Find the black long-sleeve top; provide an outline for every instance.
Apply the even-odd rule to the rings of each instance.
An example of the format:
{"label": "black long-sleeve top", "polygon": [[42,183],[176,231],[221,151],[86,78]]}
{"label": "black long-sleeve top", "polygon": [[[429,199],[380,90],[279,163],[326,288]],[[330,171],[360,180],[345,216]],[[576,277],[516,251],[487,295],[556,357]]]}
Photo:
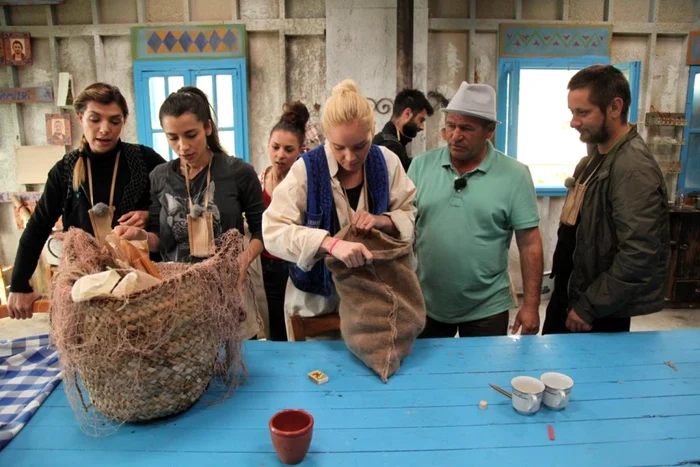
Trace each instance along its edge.
{"label": "black long-sleeve top", "polygon": [[93,235],[88,212],[91,207],[89,196],[89,181],[85,181],[77,193],[72,189],[73,170],[79,157],[86,157],[90,159],[92,171],[94,202],[108,204],[114,165],[117,153],[121,152],[115,187],[114,202],[116,209],[112,226],[116,226],[118,218],[129,212],[139,210],[148,210],[150,205],[150,184],[149,173],[158,165],[166,161],[151,148],[141,145],[125,143],[120,141],[114,149],[108,153],[94,154],[88,148],[82,153],[77,150],[67,154],[51,169],[42,195],[20,239],[13,270],[10,291],[24,293],[32,291],[29,281],[35,269],[43,247],[58,219],[63,216],[63,231],[75,226]]}

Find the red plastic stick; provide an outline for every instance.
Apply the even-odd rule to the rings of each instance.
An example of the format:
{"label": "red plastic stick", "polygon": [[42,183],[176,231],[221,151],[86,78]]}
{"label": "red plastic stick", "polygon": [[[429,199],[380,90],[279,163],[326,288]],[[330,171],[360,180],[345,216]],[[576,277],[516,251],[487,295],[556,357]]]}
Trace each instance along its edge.
{"label": "red plastic stick", "polygon": [[549,438],[552,442],[553,441],[555,440],[555,436],[554,429],[552,425],[548,425],[548,432]]}

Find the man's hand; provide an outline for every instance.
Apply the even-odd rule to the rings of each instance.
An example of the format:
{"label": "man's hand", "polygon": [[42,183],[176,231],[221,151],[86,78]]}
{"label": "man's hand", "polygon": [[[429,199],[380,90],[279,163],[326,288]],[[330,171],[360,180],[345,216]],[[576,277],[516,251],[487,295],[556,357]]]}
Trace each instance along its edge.
{"label": "man's hand", "polygon": [[591,330],[592,326],[588,324],[580,318],[574,309],[571,309],[568,315],[566,322],[566,327],[572,332],[587,332]]}
{"label": "man's hand", "polygon": [[534,306],[527,305],[523,305],[517,314],[513,325],[511,331],[512,334],[516,334],[522,328],[521,335],[533,335],[539,332],[540,325],[539,308]]}

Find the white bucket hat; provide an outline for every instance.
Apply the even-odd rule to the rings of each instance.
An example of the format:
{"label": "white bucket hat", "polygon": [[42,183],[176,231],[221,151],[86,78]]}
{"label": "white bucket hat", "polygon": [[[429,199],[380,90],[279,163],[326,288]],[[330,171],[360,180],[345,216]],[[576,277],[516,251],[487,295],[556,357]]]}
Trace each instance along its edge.
{"label": "white bucket hat", "polygon": [[484,84],[470,84],[464,81],[446,108],[441,110],[446,113],[454,113],[481,118],[496,123],[500,123],[496,118],[496,92],[491,86]]}

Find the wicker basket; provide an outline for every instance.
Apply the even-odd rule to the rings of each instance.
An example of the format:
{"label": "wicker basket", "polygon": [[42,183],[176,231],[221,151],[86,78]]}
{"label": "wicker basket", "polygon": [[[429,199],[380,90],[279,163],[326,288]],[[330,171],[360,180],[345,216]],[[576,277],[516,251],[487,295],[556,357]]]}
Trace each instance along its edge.
{"label": "wicker basket", "polygon": [[[71,400],[75,410],[88,410],[91,404],[100,414],[118,422],[144,421],[168,416],[184,411],[197,401],[206,388],[214,373],[221,336],[216,322],[207,319],[207,304],[217,299],[209,286],[208,296],[203,296],[202,289],[188,287],[196,278],[209,277],[237,279],[230,274],[237,274],[237,256],[243,241],[240,237],[234,248],[218,252],[214,257],[195,265],[167,263],[157,265],[164,279],[158,286],[133,295],[127,300],[108,297],[75,304],[65,297],[65,290],[74,283],[77,274],[61,272],[66,263],[65,253],[71,249],[70,242],[64,244],[64,257],[52,291],[52,322],[61,317],[73,320],[71,325],[63,328],[55,340],[63,358],[67,356],[67,377],[74,376],[72,388],[76,389],[81,403]],[[101,268],[100,261],[91,261]],[[82,392],[80,382],[89,399]],[[52,335],[56,332],[52,323]]]}

